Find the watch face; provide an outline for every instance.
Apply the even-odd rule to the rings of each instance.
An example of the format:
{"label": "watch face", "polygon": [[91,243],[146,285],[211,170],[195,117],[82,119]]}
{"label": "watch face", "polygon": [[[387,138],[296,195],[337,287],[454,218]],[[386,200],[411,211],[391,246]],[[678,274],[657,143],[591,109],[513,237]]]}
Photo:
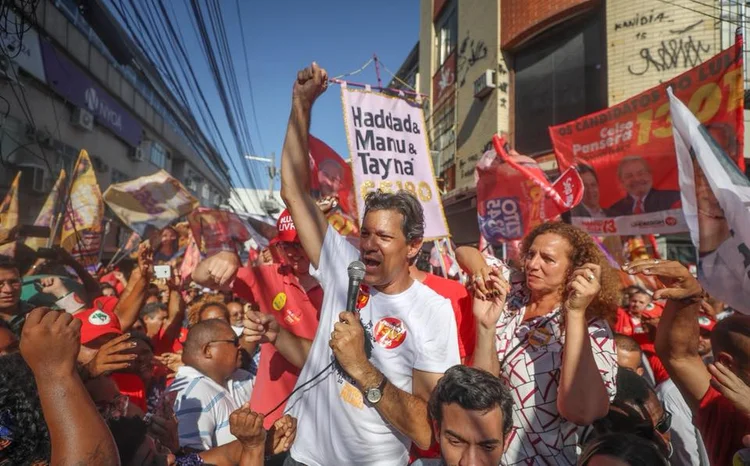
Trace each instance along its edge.
{"label": "watch face", "polygon": [[369,403],[375,404],[379,402],[382,396],[382,394],[380,390],[376,388],[374,389],[367,390],[366,397]]}

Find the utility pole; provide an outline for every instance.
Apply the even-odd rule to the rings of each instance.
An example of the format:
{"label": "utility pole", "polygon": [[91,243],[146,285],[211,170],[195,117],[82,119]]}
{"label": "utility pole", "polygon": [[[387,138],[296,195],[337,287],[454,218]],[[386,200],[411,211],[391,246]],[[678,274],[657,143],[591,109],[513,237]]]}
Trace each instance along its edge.
{"label": "utility pole", "polygon": [[276,203],[273,197],[273,192],[274,182],[279,173],[275,164],[275,153],[272,153],[270,158],[251,155],[245,155],[246,160],[258,161],[271,164],[267,168],[269,179],[269,189],[266,202],[261,205],[268,214],[279,212],[275,205]]}

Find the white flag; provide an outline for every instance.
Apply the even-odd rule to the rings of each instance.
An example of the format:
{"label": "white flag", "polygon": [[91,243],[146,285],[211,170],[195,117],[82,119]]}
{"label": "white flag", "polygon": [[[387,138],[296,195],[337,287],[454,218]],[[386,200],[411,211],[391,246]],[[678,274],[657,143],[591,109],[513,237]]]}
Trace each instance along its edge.
{"label": "white flag", "polygon": [[715,141],[709,132],[680,100],[669,90],[671,114],[679,173],[683,211],[690,230],[692,242],[699,250],[698,269],[698,278],[705,290],[711,295],[743,313],[750,314],[750,182]]}

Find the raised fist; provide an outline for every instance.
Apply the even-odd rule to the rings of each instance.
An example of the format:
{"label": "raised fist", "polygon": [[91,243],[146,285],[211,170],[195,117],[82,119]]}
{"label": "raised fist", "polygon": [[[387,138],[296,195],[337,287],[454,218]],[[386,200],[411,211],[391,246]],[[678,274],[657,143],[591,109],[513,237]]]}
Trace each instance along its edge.
{"label": "raised fist", "polygon": [[293,101],[309,108],[320,95],[326,91],[328,84],[328,76],[326,71],[318,66],[314,61],[312,65],[298,72],[297,78],[294,84],[293,93]]}

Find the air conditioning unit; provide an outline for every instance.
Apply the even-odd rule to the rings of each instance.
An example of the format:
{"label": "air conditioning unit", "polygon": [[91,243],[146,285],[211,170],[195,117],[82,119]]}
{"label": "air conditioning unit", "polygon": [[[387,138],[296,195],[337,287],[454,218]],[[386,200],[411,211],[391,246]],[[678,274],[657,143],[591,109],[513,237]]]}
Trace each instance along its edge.
{"label": "air conditioning unit", "polygon": [[132,159],[136,161],[141,162],[145,160],[150,149],[150,142],[144,141],[139,146],[135,148],[135,150],[130,152]]}
{"label": "air conditioning unit", "polygon": [[94,118],[92,114],[87,110],[82,108],[76,107],[72,113],[71,122],[76,127],[89,131],[93,131],[94,125]]}
{"label": "air conditioning unit", "polygon": [[22,185],[31,191],[37,193],[47,193],[46,187],[47,185],[45,178],[45,170],[41,167],[34,165],[20,165],[20,168],[23,173],[22,178]]}
{"label": "air conditioning unit", "polygon": [[496,74],[495,70],[490,69],[486,70],[475,80],[473,85],[474,89],[474,98],[482,98],[492,92],[493,89],[497,87],[496,80]]}

